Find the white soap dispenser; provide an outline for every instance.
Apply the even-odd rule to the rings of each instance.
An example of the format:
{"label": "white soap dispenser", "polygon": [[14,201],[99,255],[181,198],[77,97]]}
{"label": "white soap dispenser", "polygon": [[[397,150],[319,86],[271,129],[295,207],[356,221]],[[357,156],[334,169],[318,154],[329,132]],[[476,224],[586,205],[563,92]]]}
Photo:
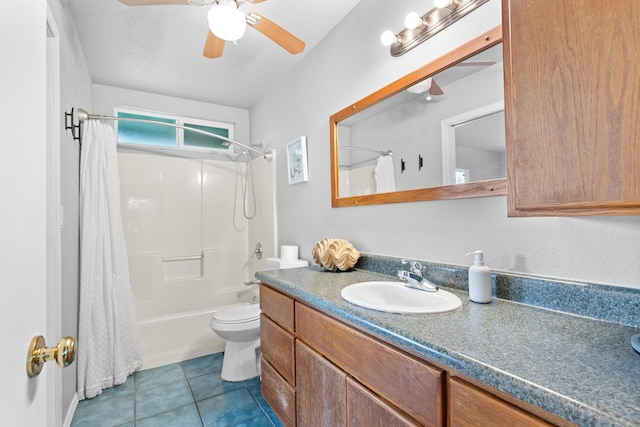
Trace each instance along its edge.
{"label": "white soap dispenser", "polygon": [[466,256],[473,255],[475,256],[474,264],[469,269],[468,275],[469,295],[471,301],[478,303],[487,303],[491,302],[492,293],[491,278],[491,271],[489,267],[485,265],[483,258],[483,251],[478,250],[466,254]]}

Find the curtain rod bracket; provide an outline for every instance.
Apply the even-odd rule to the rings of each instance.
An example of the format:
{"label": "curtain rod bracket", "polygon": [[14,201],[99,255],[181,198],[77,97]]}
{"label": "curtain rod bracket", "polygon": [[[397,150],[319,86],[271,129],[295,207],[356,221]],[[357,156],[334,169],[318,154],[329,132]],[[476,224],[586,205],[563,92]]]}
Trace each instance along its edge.
{"label": "curtain rod bracket", "polygon": [[[74,124],[74,109],[72,106],[71,113],[65,112],[65,129],[70,130],[72,135],[73,139],[79,141],[81,146],[81,131],[80,120],[78,120],[78,124]],[[79,113],[84,110],[81,110],[77,113]]]}

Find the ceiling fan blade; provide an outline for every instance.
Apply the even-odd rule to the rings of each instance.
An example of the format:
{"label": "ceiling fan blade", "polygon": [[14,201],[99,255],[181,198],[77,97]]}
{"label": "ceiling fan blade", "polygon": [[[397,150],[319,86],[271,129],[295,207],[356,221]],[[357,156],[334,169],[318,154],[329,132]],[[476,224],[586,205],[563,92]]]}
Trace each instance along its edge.
{"label": "ceiling fan blade", "polygon": [[217,37],[209,30],[204,49],[203,56],[210,58],[217,58],[222,56],[225,43],[225,41]]}
{"label": "ceiling fan blade", "polygon": [[443,95],[444,92],[436,82],[435,79],[432,79],[430,88],[429,88],[428,92],[430,95],[437,96]]}
{"label": "ceiling fan blade", "polygon": [[247,0],[249,3],[254,4],[262,3],[263,2],[267,0]]}
{"label": "ceiling fan blade", "polygon": [[190,4],[188,0],[118,0],[122,3],[128,6],[136,6],[157,5],[188,5]]}
{"label": "ceiling fan blade", "polygon": [[254,12],[247,13],[247,23],[254,28],[266,36],[292,54],[297,54],[303,51],[305,47],[305,42],[270,20]]}

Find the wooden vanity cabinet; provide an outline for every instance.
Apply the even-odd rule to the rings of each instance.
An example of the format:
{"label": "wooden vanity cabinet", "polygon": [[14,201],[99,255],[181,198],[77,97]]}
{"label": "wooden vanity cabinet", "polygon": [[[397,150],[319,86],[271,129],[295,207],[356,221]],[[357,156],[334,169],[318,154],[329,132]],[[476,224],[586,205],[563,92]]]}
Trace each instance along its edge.
{"label": "wooden vanity cabinet", "polygon": [[263,396],[286,427],[296,425],[295,365],[294,302],[292,298],[261,284],[260,290],[261,322],[260,332],[261,338],[261,350],[262,354],[261,365],[262,392]]}
{"label": "wooden vanity cabinet", "polygon": [[558,425],[567,426],[573,425],[540,409],[472,380],[468,380],[458,374],[413,356],[263,284],[261,288],[261,308],[262,394],[285,426],[343,426],[384,427],[427,426],[449,427],[520,426],[526,427]]}
{"label": "wooden vanity cabinet", "polygon": [[640,2],[636,0],[561,0],[503,0],[503,42],[505,77],[505,102],[509,216],[584,215],[640,215],[640,49]]}

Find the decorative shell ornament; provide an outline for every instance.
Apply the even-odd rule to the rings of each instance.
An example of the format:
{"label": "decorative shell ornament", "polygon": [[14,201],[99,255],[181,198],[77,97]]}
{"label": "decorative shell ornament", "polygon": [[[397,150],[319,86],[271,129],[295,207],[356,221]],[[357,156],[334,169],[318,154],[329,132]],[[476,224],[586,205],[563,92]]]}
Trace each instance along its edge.
{"label": "decorative shell ornament", "polygon": [[328,270],[333,271],[339,270],[344,271],[348,270],[353,267],[361,256],[361,253],[347,240],[328,238],[320,241],[315,244],[312,250],[312,254],[314,261]]}

